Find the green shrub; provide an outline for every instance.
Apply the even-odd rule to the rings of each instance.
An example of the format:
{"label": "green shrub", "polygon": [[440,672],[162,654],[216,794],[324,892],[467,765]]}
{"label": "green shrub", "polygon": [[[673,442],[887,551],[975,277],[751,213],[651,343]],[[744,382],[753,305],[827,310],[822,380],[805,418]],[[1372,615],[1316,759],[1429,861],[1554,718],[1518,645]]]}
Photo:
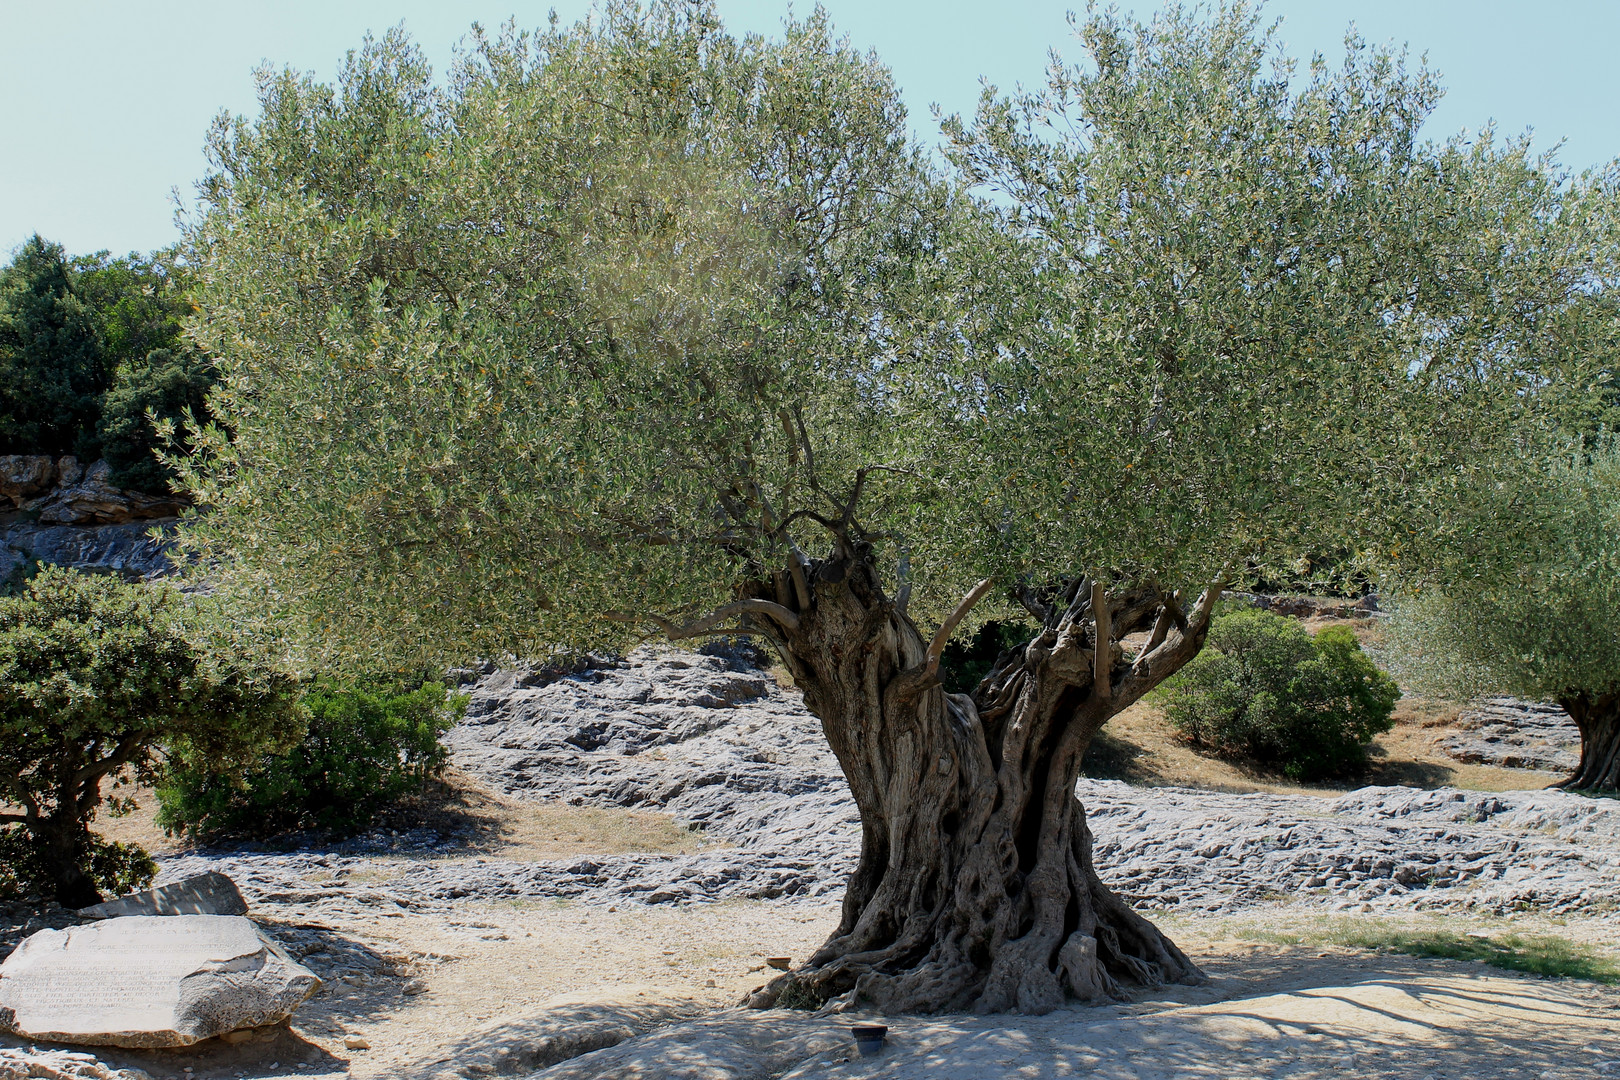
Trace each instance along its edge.
{"label": "green shrub", "polygon": [[158,821],[169,833],[267,835],[298,829],[350,831],[372,824],[380,810],[417,789],[441,768],[446,755],[438,737],[459,719],[466,701],[436,682],[408,691],[396,685],[319,685],[302,699],[311,719],[303,742],[284,755],[266,755],[248,769],[221,774],[175,767],[158,791],[160,806]]}
{"label": "green shrub", "polygon": [[[0,824],[19,826],[6,834],[3,855],[11,888],[55,896],[66,907],[80,907],[99,902],[102,890],[138,879],[150,866],[139,853],[104,842],[89,830],[98,809],[119,786],[153,781],[163,754],[223,768],[293,744],[303,728],[296,683],[287,675],[245,660],[250,643],[233,641],[197,600],[169,587],[129,585],[115,578],[48,566],[23,583],[17,595],[0,598],[0,805]],[[112,795],[112,811],[119,812],[128,801]]]}
{"label": "green shrub", "polygon": [[1294,619],[1258,610],[1246,610],[1219,617],[1212,626],[1205,650],[1155,693],[1171,723],[1187,741],[1220,757],[1243,759],[1274,768],[1295,779],[1310,780],[1346,773],[1365,766],[1367,741],[1392,727],[1391,711],[1401,692],[1395,683],[1367,658],[1349,627],[1328,627],[1313,637]]}

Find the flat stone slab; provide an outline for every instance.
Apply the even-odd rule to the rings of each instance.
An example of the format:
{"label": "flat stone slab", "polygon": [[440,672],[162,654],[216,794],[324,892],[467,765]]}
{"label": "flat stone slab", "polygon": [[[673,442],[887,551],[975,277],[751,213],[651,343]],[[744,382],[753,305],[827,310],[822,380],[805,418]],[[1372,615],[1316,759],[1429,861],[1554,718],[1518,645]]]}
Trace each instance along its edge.
{"label": "flat stone slab", "polygon": [[248,910],[247,904],[232,880],[223,873],[210,872],[192,876],[170,884],[77,910],[77,914],[83,918],[100,919],[141,915],[245,915]]}
{"label": "flat stone slab", "polygon": [[281,1023],[321,985],[317,976],[294,961],[245,917],[215,915],[125,916],[63,930],[42,930],[25,939],[0,968],[0,1029],[23,1038],[75,1044],[147,1048],[186,1046],[236,1029]]}
{"label": "flat stone slab", "polygon": [[140,1069],[119,1069],[99,1061],[92,1054],[71,1051],[10,1048],[0,1049],[0,1080],[152,1080],[150,1074]]}

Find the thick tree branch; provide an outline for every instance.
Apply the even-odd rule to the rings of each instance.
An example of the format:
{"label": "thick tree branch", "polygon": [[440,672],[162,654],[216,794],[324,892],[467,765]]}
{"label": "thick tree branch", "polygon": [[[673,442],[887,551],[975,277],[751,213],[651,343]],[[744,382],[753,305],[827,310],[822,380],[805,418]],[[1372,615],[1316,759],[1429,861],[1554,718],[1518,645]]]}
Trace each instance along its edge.
{"label": "thick tree branch", "polygon": [[1164,642],[1172,626],[1176,624],[1176,612],[1172,611],[1173,599],[1166,596],[1156,619],[1148,640],[1138,654],[1138,658],[1148,656]]}
{"label": "thick tree branch", "polygon": [[929,644],[925,662],[927,675],[932,675],[937,671],[940,659],[952,633],[966,616],[994,587],[994,579],[986,578],[977,583],[943,622]]}
{"label": "thick tree branch", "polygon": [[1021,584],[1016,590],[1015,595],[1020,604],[1039,623],[1044,625],[1050,617],[1050,609],[1027,584]]}
{"label": "thick tree branch", "polygon": [[[1180,625],[1172,635],[1167,628],[1162,640],[1140,652],[1119,689],[1119,698],[1126,705],[1138,699],[1192,659],[1202,646],[1209,627],[1215,605],[1223,591],[1231,566],[1229,562],[1200,596],[1190,619],[1183,617]],[[1166,597],[1160,623],[1168,616],[1174,622],[1181,613],[1175,597]],[[1156,625],[1153,637],[1159,637],[1159,629]]]}
{"label": "thick tree branch", "polygon": [[790,553],[789,571],[794,585],[801,611],[808,610],[811,604],[811,598],[804,570],[805,556],[796,544],[791,546]]}
{"label": "thick tree branch", "polygon": [[1201,633],[1207,628],[1212,617],[1215,605],[1224,591],[1231,566],[1229,561],[1209,585],[1196,603],[1194,612],[1189,623]]}
{"label": "thick tree branch", "polygon": [[896,577],[900,583],[896,601],[896,609],[900,614],[905,615],[909,607],[909,602],[913,589],[913,584],[911,580],[909,551],[902,547],[902,553],[897,565]]}
{"label": "thick tree branch", "polygon": [[1100,700],[1108,700],[1111,696],[1111,660],[1112,656],[1110,616],[1105,588],[1101,582],[1094,579],[1091,586],[1091,607],[1095,631],[1093,638],[1093,671],[1094,695]]}
{"label": "thick tree branch", "polygon": [[80,769],[73,774],[72,781],[75,785],[81,785],[104,776],[132,760],[146,739],[132,736],[120,742],[112,754]]}
{"label": "thick tree branch", "polygon": [[737,615],[746,614],[766,615],[791,633],[799,627],[799,617],[789,609],[773,602],[759,599],[745,599],[726,605],[695,621],[681,625],[653,614],[634,615],[612,612],[606,613],[605,617],[613,621],[631,623],[649,620],[656,624],[663,635],[670,640],[679,640],[711,633],[725,621]]}

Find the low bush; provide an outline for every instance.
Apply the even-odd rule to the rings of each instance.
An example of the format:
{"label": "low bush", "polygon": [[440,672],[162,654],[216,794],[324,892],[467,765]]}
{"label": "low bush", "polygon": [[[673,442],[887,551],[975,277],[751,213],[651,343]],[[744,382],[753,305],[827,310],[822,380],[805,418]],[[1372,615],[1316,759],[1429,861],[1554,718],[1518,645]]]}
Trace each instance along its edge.
{"label": "low bush", "polygon": [[179,766],[172,769],[158,792],[160,803],[158,822],[170,833],[264,836],[303,828],[345,832],[367,827],[388,805],[417,790],[441,769],[446,755],[439,738],[464,712],[465,697],[451,694],[443,684],[429,682],[410,690],[397,684],[321,685],[309,690],[302,700],[311,718],[305,739],[286,754],[264,756],[249,768],[231,773],[208,773]]}
{"label": "low bush", "polygon": [[115,578],[47,566],[26,579],[12,596],[0,597],[0,824],[11,826],[0,839],[0,864],[6,890],[55,898],[69,908],[98,903],[104,890],[121,891],[150,876],[151,864],[139,850],[111,844],[91,832],[90,825],[105,804],[114,815],[129,805],[117,789],[154,780],[165,756],[197,762],[199,768],[226,768],[293,745],[304,725],[295,681],[273,665],[252,660],[251,642],[232,638],[233,630],[198,600],[166,585],[130,585]]}
{"label": "low bush", "polygon": [[1205,650],[1155,693],[1170,722],[1187,741],[1220,757],[1240,759],[1275,769],[1296,780],[1312,780],[1352,772],[1366,765],[1366,743],[1394,725],[1390,714],[1401,693],[1396,684],[1367,658],[1349,627],[1329,627],[1312,636],[1294,619],[1258,610],[1243,610],[1219,617],[1213,624]]}

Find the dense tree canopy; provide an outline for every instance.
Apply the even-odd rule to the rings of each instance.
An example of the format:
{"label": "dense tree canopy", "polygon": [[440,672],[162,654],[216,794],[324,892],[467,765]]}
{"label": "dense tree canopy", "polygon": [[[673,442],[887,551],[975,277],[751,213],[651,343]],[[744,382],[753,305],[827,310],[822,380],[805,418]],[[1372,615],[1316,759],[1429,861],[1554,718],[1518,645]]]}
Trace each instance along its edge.
{"label": "dense tree canopy", "polygon": [[[192,534],[218,587],[361,664],[500,655],[741,628],[775,643],[839,756],[863,816],[863,852],[838,931],[822,951],[754,999],[858,993],[886,1008],[1049,1009],[1065,995],[1106,997],[1123,981],[1196,978],[1197,968],[1099,882],[1073,782],[1096,729],[1197,654],[1222,587],[1319,547],[1325,537],[1368,555],[1445,533],[1450,505],[1506,438],[1533,445],[1563,417],[1601,408],[1601,364],[1585,350],[1610,193],[1601,181],[1571,181],[1490,135],[1433,146],[1417,136],[1440,91],[1429,73],[1353,41],[1341,67],[1317,62],[1296,80],[1242,5],[1201,18],[1173,9],[1148,26],[1103,13],[1083,23],[1084,64],[1054,67],[1044,92],[986,96],[974,121],[951,120],[948,169],[912,147],[888,71],[833,39],[820,11],[772,40],[729,38],[703,5],[611,5],[594,24],[475,38],[443,87],[401,35],[366,42],[331,87],[289,72],[261,75],[261,118],[217,123],[203,216],[189,237],[199,269],[197,330],[223,371],[210,407],[235,432],[185,464],[185,483],[210,510]],[[939,690],[939,652],[962,620],[1017,606],[1038,626],[966,696]]]}
{"label": "dense tree canopy", "polygon": [[70,268],[62,249],[35,236],[26,242],[0,276],[0,453],[72,454],[94,430],[108,376],[92,313],[74,288]]}
{"label": "dense tree canopy", "polygon": [[172,252],[114,258],[105,253],[69,258],[61,247],[35,236],[25,243],[0,273],[0,454],[74,454],[86,462],[105,456],[116,485],[157,494],[168,492],[170,476],[157,457],[160,424],[175,425],[173,433],[182,451],[189,446],[188,414],[206,419],[205,393],[213,380],[213,368],[182,334],[181,319],[192,311],[185,290],[185,271]]}

